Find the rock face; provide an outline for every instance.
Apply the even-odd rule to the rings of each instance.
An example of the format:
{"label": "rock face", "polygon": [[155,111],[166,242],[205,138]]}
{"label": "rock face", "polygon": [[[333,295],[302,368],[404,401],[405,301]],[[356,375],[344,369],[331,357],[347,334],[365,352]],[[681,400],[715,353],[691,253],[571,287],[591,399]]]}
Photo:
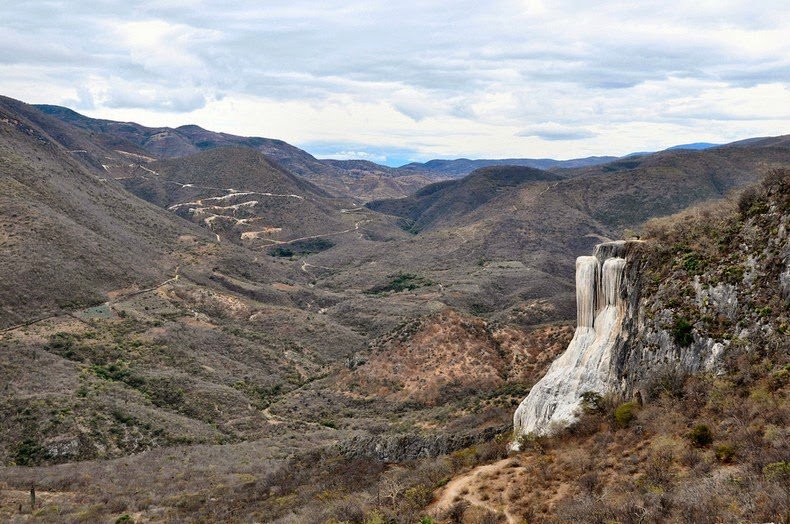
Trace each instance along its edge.
{"label": "rock face", "polygon": [[425,435],[414,434],[392,435],[364,435],[338,443],[338,450],[343,454],[350,457],[365,458],[371,458],[387,462],[402,462],[448,454],[475,444],[492,440],[496,436],[509,429],[503,425],[459,434]]}
{"label": "rock face", "polygon": [[[713,337],[700,321],[687,326],[688,335],[680,344],[676,331],[678,313],[654,296],[642,296],[643,269],[648,265],[650,250],[645,243],[637,241],[599,243],[593,256],[579,257],[576,261],[577,326],[573,339],[566,350],[551,366],[546,374],[532,389],[516,411],[513,421],[515,435],[546,434],[567,426],[575,421],[584,393],[612,394],[624,399],[637,397],[648,401],[654,381],[664,373],[684,374],[718,370],[724,353],[734,335]],[[701,283],[698,277],[689,280],[692,304],[700,318],[721,318],[735,326],[744,312],[739,289],[751,284],[753,270],[746,271],[740,285]]]}
{"label": "rock face", "polygon": [[627,261],[625,257],[633,242],[620,241],[601,244],[596,247],[595,255],[578,257],[576,263],[577,327],[573,338],[567,349],[551,366],[547,373],[531,390],[527,397],[518,408],[514,417],[514,427],[516,434],[547,433],[556,427],[563,427],[574,421],[584,392],[594,392],[601,394],[611,391],[617,383],[614,364],[626,330],[623,325],[628,315],[628,287],[625,282]]}

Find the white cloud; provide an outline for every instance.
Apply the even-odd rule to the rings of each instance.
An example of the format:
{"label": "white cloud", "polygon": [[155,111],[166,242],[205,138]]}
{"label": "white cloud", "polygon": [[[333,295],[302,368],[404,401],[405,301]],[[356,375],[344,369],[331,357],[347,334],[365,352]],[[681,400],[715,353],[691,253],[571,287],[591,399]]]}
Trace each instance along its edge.
{"label": "white cloud", "polygon": [[577,140],[592,138],[596,136],[596,133],[589,130],[578,127],[557,124],[550,122],[531,126],[517,133],[517,136],[526,137],[537,137],[545,140],[554,141]]}
{"label": "white cloud", "polygon": [[97,116],[161,125],[192,123],[227,132],[278,137],[299,144],[333,143],[368,144],[372,149],[337,147],[335,153],[384,155],[379,148],[395,148],[425,157],[572,156],[629,152],[693,141],[723,142],[748,136],[788,133],[790,125],[790,10],[785,2],[770,0],[757,4],[743,0],[645,3],[616,0],[592,3],[580,0],[527,0],[399,2],[331,0],[316,6],[314,2],[240,0],[232,3],[147,0],[130,9],[121,0],[53,2],[34,0],[0,6],[0,92],[32,102],[67,103]]}

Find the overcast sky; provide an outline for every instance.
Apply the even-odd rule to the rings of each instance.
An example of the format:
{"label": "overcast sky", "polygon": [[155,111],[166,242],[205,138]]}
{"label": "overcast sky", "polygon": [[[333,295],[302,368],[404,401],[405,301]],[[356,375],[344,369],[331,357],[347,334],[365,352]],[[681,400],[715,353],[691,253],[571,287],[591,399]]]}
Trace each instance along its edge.
{"label": "overcast sky", "polygon": [[679,143],[702,141],[721,143],[747,137],[790,133],[790,3],[783,1],[517,1],[243,1],[116,0],[24,1],[0,0],[0,93],[29,102],[63,104],[90,116],[169,126],[194,123],[213,130],[283,139],[322,157],[365,158],[390,165],[431,158],[575,157],[659,149]]}

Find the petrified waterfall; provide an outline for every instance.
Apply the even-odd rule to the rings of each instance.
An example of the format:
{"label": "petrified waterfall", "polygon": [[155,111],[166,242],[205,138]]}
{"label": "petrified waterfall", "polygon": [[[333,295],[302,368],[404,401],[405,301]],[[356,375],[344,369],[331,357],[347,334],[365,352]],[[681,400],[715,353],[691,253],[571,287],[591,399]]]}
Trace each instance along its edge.
{"label": "petrified waterfall", "polygon": [[581,401],[581,395],[586,392],[604,393],[610,390],[616,380],[613,373],[612,359],[618,337],[621,332],[626,309],[623,281],[626,263],[625,257],[625,242],[611,242],[596,246],[595,256],[580,256],[576,262],[577,327],[573,338],[565,352],[553,363],[544,377],[535,385],[516,411],[514,417],[514,427],[516,435],[532,433],[539,434],[550,433],[553,429],[566,426],[575,420]]}

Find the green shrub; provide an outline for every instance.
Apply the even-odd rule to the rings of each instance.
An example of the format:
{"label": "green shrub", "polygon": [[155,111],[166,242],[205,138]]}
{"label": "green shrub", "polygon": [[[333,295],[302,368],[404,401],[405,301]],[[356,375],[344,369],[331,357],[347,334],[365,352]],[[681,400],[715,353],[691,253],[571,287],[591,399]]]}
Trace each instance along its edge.
{"label": "green shrub", "polygon": [[50,457],[46,449],[42,446],[34,439],[29,438],[22,441],[18,446],[13,456],[14,464],[21,466],[33,466],[38,465]]}
{"label": "green shrub", "polygon": [[671,332],[674,342],[681,347],[689,347],[693,341],[693,333],[692,335],[693,326],[685,319],[681,318],[677,318],[673,324]]}
{"label": "green shrub", "polygon": [[702,271],[703,263],[695,253],[688,253],[683,256],[682,262],[684,267],[689,274],[694,275],[698,274]]}
{"label": "green shrub", "polygon": [[633,419],[635,415],[635,411],[637,406],[635,402],[626,402],[617,407],[614,412],[614,419],[618,427],[623,428],[627,427]]}
{"label": "green shrub", "polygon": [[403,273],[399,273],[394,275],[390,275],[390,281],[386,284],[375,286],[364,293],[370,294],[381,294],[391,292],[395,293],[409,290],[413,290],[421,287],[433,285],[435,283],[428,279],[414,274]]}
{"label": "green shrub", "polygon": [[276,257],[280,257],[289,258],[294,256],[295,252],[291,249],[287,247],[278,246],[273,248],[269,251],[269,255]]}
{"label": "green shrub", "polygon": [[364,524],[387,524],[388,522],[385,517],[381,512],[375,510],[365,516]]}
{"label": "green shrub", "polygon": [[727,283],[734,285],[739,284],[743,280],[744,272],[744,268],[736,265],[732,265],[725,268],[723,274],[723,280]]}
{"label": "green shrub", "polygon": [[721,444],[714,447],[714,452],[717,459],[718,460],[723,463],[730,463],[734,459],[736,452],[734,447],[730,445],[726,444]]}
{"label": "green shrub", "polygon": [[713,436],[709,427],[704,424],[699,424],[694,426],[687,436],[694,447],[705,447],[710,445],[713,441]]}
{"label": "green shrub", "polygon": [[771,480],[778,480],[785,481],[790,480],[790,462],[784,461],[767,464],[763,469],[763,472],[766,477]]}

